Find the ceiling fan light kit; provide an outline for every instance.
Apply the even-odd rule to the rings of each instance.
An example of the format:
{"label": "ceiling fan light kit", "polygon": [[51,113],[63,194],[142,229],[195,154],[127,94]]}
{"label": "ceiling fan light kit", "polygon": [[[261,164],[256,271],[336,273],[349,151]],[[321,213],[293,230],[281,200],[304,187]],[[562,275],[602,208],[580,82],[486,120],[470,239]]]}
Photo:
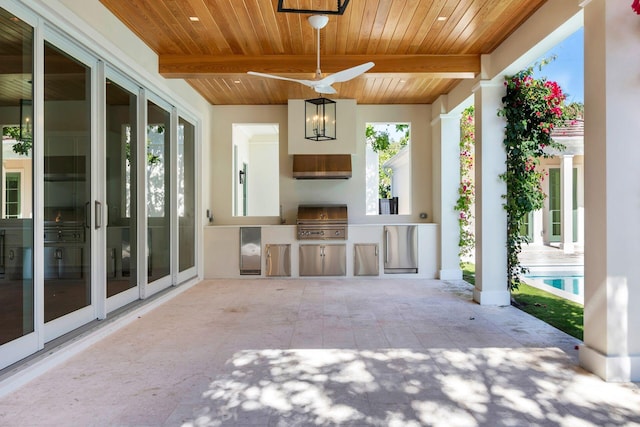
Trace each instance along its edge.
{"label": "ceiling fan light kit", "polygon": [[327,98],[321,97],[319,98],[305,100],[305,139],[316,141],[336,140],[336,102]]}
{"label": "ceiling fan light kit", "polygon": [[328,16],[324,15],[312,15],[307,18],[309,23],[313,28],[318,30],[324,28],[327,24],[329,19]]}

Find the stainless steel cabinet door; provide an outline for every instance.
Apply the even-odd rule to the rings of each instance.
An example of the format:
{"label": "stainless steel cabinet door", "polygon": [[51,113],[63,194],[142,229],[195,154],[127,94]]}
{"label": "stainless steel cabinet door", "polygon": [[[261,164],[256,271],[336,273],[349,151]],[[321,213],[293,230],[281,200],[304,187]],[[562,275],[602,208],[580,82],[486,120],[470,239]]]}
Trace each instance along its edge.
{"label": "stainless steel cabinet door", "polygon": [[257,275],[261,274],[261,227],[240,227],[240,275],[251,274]]}
{"label": "stainless steel cabinet door", "polygon": [[323,260],[322,253],[322,245],[311,244],[307,245],[299,245],[299,276],[315,276],[322,275],[323,270],[322,261]]}
{"label": "stainless steel cabinet door", "polygon": [[418,266],[417,257],[417,227],[413,225],[400,225],[396,226],[384,226],[384,240],[385,244],[384,263],[385,273],[417,273]]}
{"label": "stainless steel cabinet door", "polygon": [[323,275],[328,276],[346,276],[346,244],[332,244],[330,245],[324,245],[322,250],[323,260]]}
{"label": "stainless steel cabinet door", "polygon": [[378,244],[354,244],[354,276],[375,276],[379,275],[379,263]]}
{"label": "stainless steel cabinet door", "polygon": [[265,245],[266,267],[266,276],[291,276],[290,248],[290,244],[269,244]]}

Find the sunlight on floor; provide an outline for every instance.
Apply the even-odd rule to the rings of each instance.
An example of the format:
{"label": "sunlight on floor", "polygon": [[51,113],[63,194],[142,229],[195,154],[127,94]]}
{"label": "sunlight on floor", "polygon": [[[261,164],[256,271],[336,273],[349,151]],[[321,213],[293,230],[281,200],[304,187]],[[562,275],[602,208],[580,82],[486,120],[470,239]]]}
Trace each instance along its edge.
{"label": "sunlight on floor", "polygon": [[[225,364],[234,368],[224,377],[215,379],[203,396],[203,406],[200,415],[182,425],[187,426],[221,426],[233,422],[250,424],[262,419],[265,425],[301,425],[444,426],[477,426],[501,417],[504,426],[534,422],[594,426],[610,415],[604,410],[593,406],[589,398],[591,392],[600,397],[607,385],[592,377],[554,370],[566,356],[561,350],[551,348],[529,349],[480,348],[463,350],[447,349],[432,349],[421,351],[406,349],[370,350],[337,349],[247,350],[238,352]],[[632,390],[616,388],[615,399],[619,402],[631,396]],[[635,409],[626,407],[630,414]]]}

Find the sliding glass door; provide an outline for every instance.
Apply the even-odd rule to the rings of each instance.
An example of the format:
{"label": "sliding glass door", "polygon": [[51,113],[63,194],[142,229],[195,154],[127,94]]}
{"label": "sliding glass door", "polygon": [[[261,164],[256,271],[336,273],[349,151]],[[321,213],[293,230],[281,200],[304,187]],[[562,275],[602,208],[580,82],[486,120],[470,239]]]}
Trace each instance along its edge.
{"label": "sliding glass door", "polygon": [[105,172],[107,217],[106,256],[106,295],[109,300],[106,311],[110,311],[139,298],[137,267],[137,176],[136,172],[138,165],[137,158],[138,96],[133,85],[125,81],[120,85],[108,77],[105,83],[106,100],[105,147],[106,158]]}
{"label": "sliding glass door", "polygon": [[110,52],[86,49],[82,37],[76,38],[53,24],[59,18],[42,19],[31,5],[27,7],[20,2],[5,2],[0,9],[0,122],[2,137],[0,188],[0,370],[42,349],[44,345],[97,319],[107,318],[115,310],[138,299],[143,299],[165,288],[196,277],[196,243],[198,239],[196,212],[196,119],[183,117],[178,108],[168,101],[168,95],[158,96],[142,86],[146,76],[136,75],[127,67],[118,68],[119,59],[109,63]]}
{"label": "sliding glass door", "polygon": [[170,171],[171,157],[171,114],[169,110],[151,101],[147,101],[147,135],[146,162],[147,172],[146,177],[147,239],[148,261],[147,259],[148,277],[147,282],[150,283],[169,276],[171,271],[171,202],[171,175]]}
{"label": "sliding glass door", "polygon": [[[21,338],[34,332],[34,318],[33,245],[34,234],[33,229],[33,152],[32,148],[34,132],[33,107],[34,29],[28,24],[0,7],[0,26],[3,34],[0,38],[0,94],[0,127],[2,131],[2,149],[0,153],[0,165],[2,169],[0,184],[1,213],[0,218],[0,345],[17,342]],[[0,352],[0,369],[12,360],[5,361],[6,352]]]}
{"label": "sliding glass door", "polygon": [[46,330],[47,340],[52,339],[96,317],[92,305],[92,229],[93,225],[92,168],[92,128],[92,68],[46,40],[44,47],[44,171],[42,187],[44,196],[43,214],[44,218],[43,266],[44,286],[44,322],[51,323]]}

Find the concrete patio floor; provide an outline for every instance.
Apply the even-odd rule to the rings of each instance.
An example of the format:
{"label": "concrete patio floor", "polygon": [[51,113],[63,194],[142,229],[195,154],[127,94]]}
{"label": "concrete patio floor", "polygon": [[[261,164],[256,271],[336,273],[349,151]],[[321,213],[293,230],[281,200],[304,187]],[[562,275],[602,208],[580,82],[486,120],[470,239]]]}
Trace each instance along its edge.
{"label": "concrete patio floor", "polygon": [[150,311],[133,311],[122,318],[124,325],[91,346],[0,399],[0,426],[537,426],[593,426],[640,425],[640,390],[636,384],[606,383],[577,366],[577,340],[513,307],[482,307],[471,301],[471,287],[464,282],[376,278],[369,279],[208,280],[191,287]]}

